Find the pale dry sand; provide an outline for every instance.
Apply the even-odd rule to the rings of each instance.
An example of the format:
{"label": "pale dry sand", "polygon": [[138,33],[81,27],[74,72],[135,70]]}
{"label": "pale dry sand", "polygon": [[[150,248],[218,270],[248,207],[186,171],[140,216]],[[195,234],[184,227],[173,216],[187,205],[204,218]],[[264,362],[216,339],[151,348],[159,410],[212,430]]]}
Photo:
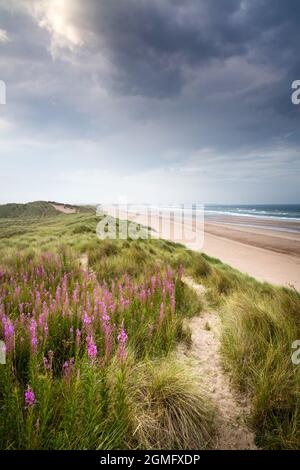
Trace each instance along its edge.
{"label": "pale dry sand", "polygon": [[267,233],[260,237],[254,230],[248,229],[245,237],[241,230],[229,229],[220,226],[212,228],[211,224],[206,224],[203,251],[210,256],[215,257],[237,269],[254,277],[262,281],[267,281],[277,285],[292,286],[300,291],[300,257],[299,253],[300,245],[300,240],[289,240],[290,234],[284,234],[283,232]]}
{"label": "pale dry sand", "polygon": [[68,214],[73,214],[77,212],[76,208],[67,207],[63,204],[52,204],[53,207],[57,210],[63,213]]}
{"label": "pale dry sand", "polygon": [[[200,223],[196,228],[198,241],[190,241],[195,235],[191,221],[185,224],[184,230],[185,238],[181,239],[176,236],[176,232],[181,232],[182,222],[175,218],[172,229],[168,220],[163,217],[152,216],[151,220],[144,214],[139,215],[127,213],[118,213],[121,219],[133,220],[138,223],[153,227],[153,237],[159,237],[182,243],[194,250],[203,252],[210,256],[217,258],[229,265],[262,281],[266,281],[278,285],[293,286],[300,291],[300,233],[294,233],[286,231],[281,232],[270,229],[265,229],[260,222],[255,220],[257,227],[239,227],[222,222],[205,222],[204,234]],[[114,216],[113,211],[106,208],[107,212]],[[202,241],[201,232],[203,236]]]}

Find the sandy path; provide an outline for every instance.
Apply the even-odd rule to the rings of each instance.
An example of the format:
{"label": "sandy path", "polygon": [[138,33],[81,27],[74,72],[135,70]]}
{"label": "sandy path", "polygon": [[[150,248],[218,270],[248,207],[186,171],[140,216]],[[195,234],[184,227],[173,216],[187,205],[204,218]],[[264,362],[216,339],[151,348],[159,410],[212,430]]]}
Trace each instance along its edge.
{"label": "sandy path", "polygon": [[80,265],[83,270],[88,270],[88,255],[85,253],[80,256]]}
{"label": "sandy path", "polygon": [[[192,359],[192,366],[199,375],[204,378],[206,388],[211,398],[217,409],[216,416],[216,438],[213,444],[213,448],[218,449],[235,450],[256,449],[254,441],[254,434],[248,427],[246,423],[246,419],[250,411],[249,403],[245,397],[233,391],[228,378],[223,371],[221,359],[219,351],[221,326],[219,316],[216,312],[206,311],[199,316],[192,319],[189,324],[192,331],[192,345],[189,351],[179,353],[183,361],[188,361],[190,366],[190,359]],[[184,281],[201,295],[203,295],[203,286],[194,283],[191,278],[185,278]]]}
{"label": "sandy path", "polygon": [[[178,358],[180,361],[187,362],[189,366],[205,380],[205,387],[217,409],[215,420],[216,432],[213,448],[221,450],[235,450],[256,449],[254,442],[254,435],[247,426],[245,420],[250,411],[249,403],[245,397],[232,391],[228,377],[224,373],[219,352],[221,324],[219,316],[216,312],[206,311],[208,312],[202,312],[200,317],[195,317],[189,322],[192,332],[192,347],[187,351],[182,348],[178,347]],[[205,292],[205,288],[201,285],[194,282],[192,278],[184,277],[184,282],[196,291],[199,296],[203,296]],[[88,270],[88,255],[85,253],[80,256],[80,264],[83,270]],[[192,358],[192,364],[189,363]]]}

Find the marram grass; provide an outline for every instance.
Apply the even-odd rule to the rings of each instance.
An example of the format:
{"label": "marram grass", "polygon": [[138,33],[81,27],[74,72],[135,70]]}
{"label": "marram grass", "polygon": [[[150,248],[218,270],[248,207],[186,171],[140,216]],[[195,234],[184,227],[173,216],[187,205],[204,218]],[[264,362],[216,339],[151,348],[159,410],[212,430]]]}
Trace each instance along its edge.
{"label": "marram grass", "polygon": [[[213,447],[213,410],[206,393],[197,382],[199,378],[205,385],[205,377],[195,378],[189,370],[178,365],[171,354],[178,341],[190,342],[190,333],[183,320],[201,312],[202,304],[194,293],[180,281],[181,265],[187,274],[206,287],[206,302],[220,313],[223,327],[221,347],[224,365],[232,380],[232,384],[248,394],[252,404],[251,423],[256,431],[256,441],[260,447],[270,449],[300,449],[300,367],[291,362],[292,343],[300,338],[300,294],[292,289],[281,288],[258,282],[210,257],[186,249],[181,245],[161,240],[97,240],[95,228],[100,219],[90,212],[44,219],[0,219],[0,302],[1,308],[0,339],[5,339],[9,350],[7,367],[0,366],[0,449],[32,449],[197,448]],[[83,271],[79,261],[82,255],[88,255],[88,266]],[[156,287],[159,274],[161,285]]]}
{"label": "marram grass", "polygon": [[142,272],[133,279],[125,272],[120,277],[105,279],[94,271],[81,268],[79,261],[69,249],[62,249],[56,254],[44,253],[33,258],[29,255],[15,255],[0,272],[0,333],[6,343],[7,363],[0,368],[0,406],[1,410],[0,449],[88,449],[143,448],[182,448],[205,447],[209,441],[211,429],[208,399],[191,384],[188,372],[179,369],[165,359],[163,365],[156,365],[159,358],[169,357],[178,339],[184,337],[183,317],[198,312],[201,307],[194,295],[181,281],[182,270],[175,272],[168,268]]}

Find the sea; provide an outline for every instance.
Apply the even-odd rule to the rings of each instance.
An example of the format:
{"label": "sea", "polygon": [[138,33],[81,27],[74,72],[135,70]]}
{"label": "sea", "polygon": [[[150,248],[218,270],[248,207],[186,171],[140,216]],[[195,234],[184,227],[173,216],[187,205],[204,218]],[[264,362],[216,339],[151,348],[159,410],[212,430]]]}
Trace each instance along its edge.
{"label": "sea", "polygon": [[200,211],[204,212],[204,217],[207,222],[212,221],[215,223],[219,223],[237,226],[256,227],[279,231],[300,232],[300,204],[232,204],[228,205],[218,204],[160,204],[156,205],[150,204],[140,205],[132,204],[128,212],[142,211],[146,208],[162,213],[171,211],[179,216],[184,212],[185,216],[189,217]]}
{"label": "sea", "polygon": [[217,223],[224,223],[228,225],[240,226],[252,228],[256,228],[259,227],[264,229],[285,232],[300,233],[300,204],[256,204],[254,205],[205,205],[204,210],[205,218],[207,221],[211,220]]}
{"label": "sea", "polygon": [[241,217],[256,218],[271,220],[281,220],[300,221],[300,204],[276,204],[261,205],[263,204],[251,205],[205,205],[204,208],[206,216],[222,215],[237,216]]}

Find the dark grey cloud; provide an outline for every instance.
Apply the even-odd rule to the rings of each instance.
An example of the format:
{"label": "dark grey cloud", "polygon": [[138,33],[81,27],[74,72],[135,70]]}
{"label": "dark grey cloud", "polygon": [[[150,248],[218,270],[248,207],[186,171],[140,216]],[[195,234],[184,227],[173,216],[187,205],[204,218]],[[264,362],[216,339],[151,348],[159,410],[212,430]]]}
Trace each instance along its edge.
{"label": "dark grey cloud", "polygon": [[240,27],[233,25],[232,16],[239,8],[239,0],[227,0],[225,9],[220,10],[220,3],[216,4],[215,0],[199,2],[188,0],[183,2],[167,0],[163,2],[139,0],[128,0],[121,2],[113,0],[109,2],[98,3],[94,1],[88,2],[85,9],[88,17],[88,25],[99,39],[99,43],[105,46],[106,52],[116,68],[113,78],[113,83],[117,89],[126,94],[138,94],[157,97],[168,97],[180,92],[185,83],[185,68],[203,66],[211,60],[223,60],[228,57],[245,52],[245,45],[241,38]]}
{"label": "dark grey cloud", "polygon": [[231,57],[246,57],[249,62],[286,69],[286,74],[299,62],[298,55],[300,32],[299,24],[300,12],[300,4],[295,0],[226,0],[226,4],[218,0],[195,0],[173,1],[125,0],[121,2],[114,0],[103,2],[89,0],[84,3],[82,15],[79,19],[79,26],[93,32],[95,40],[95,47],[105,46],[105,52],[115,66],[115,72],[112,77],[114,86],[120,91],[126,94],[139,94],[147,96],[167,97],[179,93],[186,82],[186,67],[197,69],[199,73],[209,62],[218,61],[221,67],[223,61]]}
{"label": "dark grey cloud", "polygon": [[[201,178],[204,174],[213,188],[213,180],[218,194],[222,175],[235,180],[235,191],[242,191],[250,174],[254,183],[257,168],[257,185],[263,184],[273,196],[272,177],[278,182],[280,171],[291,181],[291,194],[300,194],[295,175],[299,174],[300,122],[300,108],[291,104],[291,82],[300,78],[300,1],[293,0],[64,0],[65,9],[53,8],[54,3],[44,0],[0,0],[0,28],[6,30],[11,41],[0,44],[0,78],[7,82],[9,105],[5,109],[4,117],[13,127],[6,147],[2,144],[2,156],[18,154],[21,162],[25,147],[27,155],[32,152],[37,161],[41,153],[53,161],[70,162],[73,154],[77,168],[81,159],[84,170],[90,164],[94,171],[104,167],[121,174],[162,169],[199,166],[203,169],[192,177],[196,188],[207,183]],[[72,179],[78,183],[84,171]]]}

